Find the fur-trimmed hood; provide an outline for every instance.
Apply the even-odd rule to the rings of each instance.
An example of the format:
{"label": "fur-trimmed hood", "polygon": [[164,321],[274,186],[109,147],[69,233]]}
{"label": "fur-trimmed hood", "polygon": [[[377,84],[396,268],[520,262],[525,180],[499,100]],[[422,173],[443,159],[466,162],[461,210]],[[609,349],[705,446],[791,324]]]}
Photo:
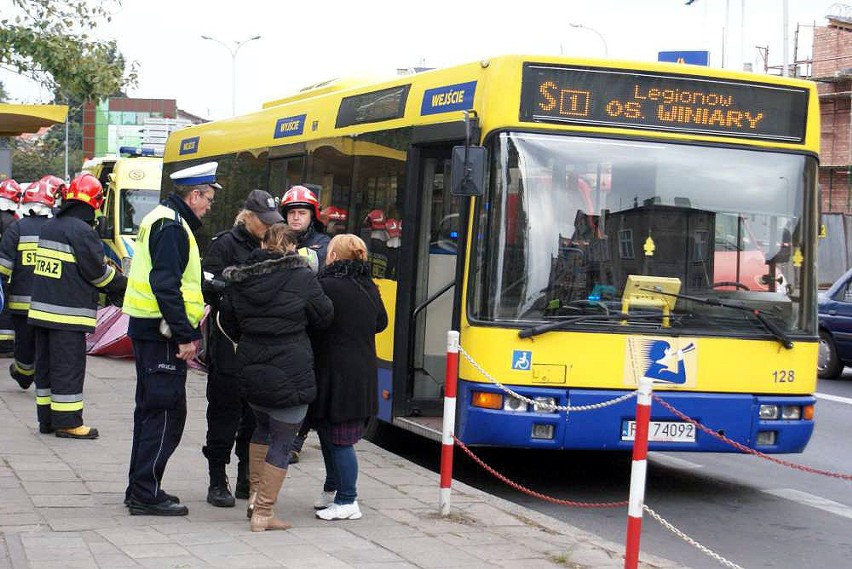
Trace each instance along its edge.
{"label": "fur-trimmed hood", "polygon": [[233,283],[238,283],[246,281],[252,278],[273,273],[275,271],[300,267],[310,268],[308,262],[303,256],[295,254],[282,255],[261,250],[257,250],[251,256],[248,263],[244,265],[227,267],[223,272],[223,278],[227,281]]}

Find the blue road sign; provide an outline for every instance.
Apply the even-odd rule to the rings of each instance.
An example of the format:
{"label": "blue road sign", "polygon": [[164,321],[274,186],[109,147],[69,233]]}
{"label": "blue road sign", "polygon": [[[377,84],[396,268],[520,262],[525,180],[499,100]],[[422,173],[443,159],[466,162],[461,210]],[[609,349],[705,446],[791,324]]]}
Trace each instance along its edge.
{"label": "blue road sign", "polygon": [[658,61],[663,62],[668,62],[707,66],[709,65],[709,51],[663,51],[658,53]]}

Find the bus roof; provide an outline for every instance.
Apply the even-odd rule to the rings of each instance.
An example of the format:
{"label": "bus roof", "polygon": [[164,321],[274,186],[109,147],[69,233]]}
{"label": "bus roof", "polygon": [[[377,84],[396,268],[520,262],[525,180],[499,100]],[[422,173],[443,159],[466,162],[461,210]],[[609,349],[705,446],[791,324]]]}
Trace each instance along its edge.
{"label": "bus roof", "polygon": [[[649,131],[615,124],[583,124],[579,121],[541,121],[525,119],[520,111],[525,68],[531,65],[541,69],[564,69],[618,76],[626,91],[630,78],[661,78],[684,86],[684,93],[701,94],[698,90],[735,89],[744,96],[750,89],[783,96],[788,92],[796,94],[803,110],[818,108],[815,84],[809,81],[691,65],[655,62],[637,62],[545,56],[506,55],[476,62],[373,82],[357,79],[342,80],[322,83],[294,95],[266,103],[261,110],[245,115],[189,127],[170,134],[165,151],[165,162],[202,159],[243,150],[249,151],[331,137],[356,136],[379,130],[463,121],[463,110],[477,110],[483,137],[495,129],[520,128],[542,130],[600,130],[619,136],[649,136]],[[655,137],[751,145],[819,152],[819,121],[803,121],[799,140],[753,136],[749,137],[709,131],[682,133],[663,127],[652,129]],[[749,115],[725,109],[727,120],[746,122]],[[649,96],[661,96],[656,91]]]}

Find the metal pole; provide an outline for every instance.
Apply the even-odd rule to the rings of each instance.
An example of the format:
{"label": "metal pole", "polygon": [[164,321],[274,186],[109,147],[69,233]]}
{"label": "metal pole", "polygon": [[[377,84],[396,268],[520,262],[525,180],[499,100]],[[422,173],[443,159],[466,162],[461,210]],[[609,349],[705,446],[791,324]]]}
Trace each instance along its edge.
{"label": "metal pole", "polygon": [[445,391],[443,417],[442,444],[440,466],[440,515],[445,516],[450,514],[451,498],[452,470],[454,443],[453,436],[455,428],[456,401],[457,391],[459,342],[459,332],[451,330],[447,332],[447,349],[446,370],[444,390]]}
{"label": "metal pole", "polygon": [[782,76],[788,76],[788,45],[789,41],[788,34],[788,0],[783,0],[782,6],[783,14],[782,18],[783,22],[783,53],[782,60],[783,64],[782,69]]}
{"label": "metal pole", "polygon": [[636,409],[636,428],[633,447],[633,460],[632,464],[629,494],[627,527],[624,569],[634,569],[638,568],[642,519],[646,481],[648,438],[652,393],[653,380],[643,376],[639,381],[638,395]]}
{"label": "metal pole", "polygon": [[210,36],[202,35],[201,38],[207,40],[213,41],[223,46],[230,54],[232,58],[232,116],[236,116],[236,60],[237,54],[240,48],[247,43],[254,40],[261,39],[260,35],[252,37],[242,41],[234,41],[235,46],[233,49],[223,42]]}
{"label": "metal pole", "polygon": [[600,32],[593,28],[591,28],[582,24],[573,23],[569,23],[570,28],[571,27],[585,29],[595,34],[599,37],[602,42],[604,49],[604,57],[608,59],[608,46],[606,41],[604,37]]}
{"label": "metal pole", "polygon": [[70,101],[66,97],[66,101],[69,105],[68,111],[66,114],[65,129],[65,145],[64,168],[64,178],[66,183],[70,182],[69,173],[69,128],[70,106]]}

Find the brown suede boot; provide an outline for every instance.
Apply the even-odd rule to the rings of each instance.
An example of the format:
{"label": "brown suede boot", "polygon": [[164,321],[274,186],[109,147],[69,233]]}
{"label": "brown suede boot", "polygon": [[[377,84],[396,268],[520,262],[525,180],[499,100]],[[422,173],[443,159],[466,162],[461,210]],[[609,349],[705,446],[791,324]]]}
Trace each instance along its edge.
{"label": "brown suede boot", "polygon": [[251,517],[250,524],[251,531],[260,532],[268,529],[287,530],[293,526],[289,523],[274,517],[273,507],[275,504],[282,485],[287,473],[287,469],[280,469],[265,462],[254,506],[254,511]]}
{"label": "brown suede boot", "polygon": [[249,475],[250,489],[246,512],[247,518],[251,519],[254,508],[257,495],[257,492],[265,465],[265,459],[268,449],[268,445],[250,443],[249,448]]}

